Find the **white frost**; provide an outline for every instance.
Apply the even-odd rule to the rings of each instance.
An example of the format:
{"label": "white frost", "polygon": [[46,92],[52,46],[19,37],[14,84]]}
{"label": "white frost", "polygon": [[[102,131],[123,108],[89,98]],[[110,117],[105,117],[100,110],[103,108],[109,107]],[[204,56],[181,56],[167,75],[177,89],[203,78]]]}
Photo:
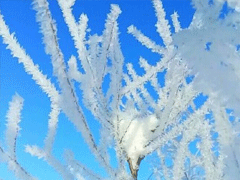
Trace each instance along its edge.
{"label": "white frost", "polygon": [[[173,41],[182,57],[188,64],[189,68],[192,68],[192,73],[197,75],[194,81],[196,89],[209,95],[215,94],[216,97],[221,97],[216,99],[218,101],[225,107],[233,109],[237,115],[240,115],[240,110],[239,106],[240,102],[240,54],[236,46],[240,44],[240,27],[238,23],[240,14],[238,12],[234,12],[226,16],[225,19],[214,19],[216,15],[212,15],[211,13],[204,13],[199,11],[195,14],[192,22],[189,28],[181,31],[173,36]],[[216,8],[211,11],[220,13],[218,7],[212,6]],[[201,19],[201,22],[198,20]]]}
{"label": "white frost", "polygon": [[[150,133],[149,132],[156,127],[157,123],[157,118],[153,115],[146,118],[147,117],[140,117],[132,120],[128,118],[132,115],[124,117],[120,117],[123,119],[120,123],[120,136],[123,137],[122,141],[124,149],[125,149],[129,158],[131,158],[134,168],[137,168],[136,163],[139,157],[144,157],[146,148],[144,146],[150,141],[148,140],[152,138]],[[128,130],[127,131],[127,132],[124,131]]]}

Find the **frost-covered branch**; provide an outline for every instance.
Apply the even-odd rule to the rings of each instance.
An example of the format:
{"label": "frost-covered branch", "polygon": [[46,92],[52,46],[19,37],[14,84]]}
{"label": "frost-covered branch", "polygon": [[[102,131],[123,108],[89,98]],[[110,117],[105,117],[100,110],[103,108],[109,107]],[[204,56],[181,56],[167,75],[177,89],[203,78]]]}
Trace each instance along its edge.
{"label": "frost-covered branch", "polygon": [[45,139],[45,150],[50,153],[52,149],[54,142],[57,129],[58,121],[58,117],[60,113],[59,105],[56,103],[52,102],[51,105],[51,111],[49,115],[48,128],[48,133]]}
{"label": "frost-covered branch", "polygon": [[74,179],[74,178],[71,173],[70,173],[65,165],[64,165],[51,154],[50,155],[47,151],[43,150],[36,146],[31,146],[27,145],[24,150],[33,156],[35,156],[39,159],[43,158],[44,160],[58,172],[62,175],[63,179],[67,180],[70,179]]}
{"label": "frost-covered branch", "polygon": [[32,177],[19,163],[17,160],[16,153],[16,142],[20,129],[19,122],[20,124],[21,115],[21,111],[23,107],[23,98],[17,94],[15,94],[12,99],[12,100],[9,104],[9,108],[6,118],[7,116],[6,132],[5,143],[8,149],[4,150],[0,145],[0,160],[7,164],[9,169],[10,170],[14,172],[15,176],[19,178],[20,179],[26,179],[33,180],[37,178]]}
{"label": "frost-covered branch", "polygon": [[7,49],[9,49],[14,57],[18,58],[18,62],[23,64],[26,72],[30,75],[32,75],[33,80],[37,83],[48,96],[50,100],[58,102],[59,95],[55,87],[47,77],[39,70],[38,65],[35,65],[29,55],[27,55],[25,51],[20,45],[14,35],[14,33],[10,35],[9,29],[5,23],[5,22],[2,15],[0,13],[0,35],[1,35],[3,39],[3,43],[7,44]]}

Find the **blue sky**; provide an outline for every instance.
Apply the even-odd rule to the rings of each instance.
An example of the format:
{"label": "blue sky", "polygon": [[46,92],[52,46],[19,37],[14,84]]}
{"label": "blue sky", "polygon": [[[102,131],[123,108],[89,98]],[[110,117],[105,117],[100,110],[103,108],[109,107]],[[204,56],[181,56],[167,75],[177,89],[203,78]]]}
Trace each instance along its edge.
{"label": "blue sky", "polygon": [[[6,46],[4,46],[0,37],[0,80],[1,84],[0,89],[0,143],[4,144],[5,122],[5,116],[8,109],[8,103],[16,92],[25,99],[22,113],[21,130],[20,135],[17,141],[17,156],[20,163],[30,172],[41,179],[61,179],[61,177],[50,167],[44,162],[24,152],[24,147],[26,144],[42,146],[47,130],[48,115],[50,111],[50,102],[47,97],[29,76],[24,71],[22,64],[18,64],[17,59],[11,57],[9,50],[5,50]],[[91,29],[91,34],[95,33],[100,34],[103,30],[106,17],[110,10],[110,4],[118,4],[122,11],[119,20],[120,40],[125,62],[132,62],[138,73],[142,72],[137,63],[140,56],[148,59],[150,64],[155,64],[160,58],[157,54],[153,54],[134,39],[131,35],[127,34],[127,27],[133,24],[146,35],[158,43],[162,43],[161,39],[158,35],[155,28],[156,18],[154,13],[154,9],[150,0],[78,0],[73,8],[74,15],[78,18],[81,13],[87,14],[89,21],[88,27]],[[45,54],[43,45],[41,40],[42,36],[39,32],[38,25],[35,21],[35,12],[32,8],[31,1],[21,0],[0,0],[0,9],[2,14],[11,31],[16,33],[15,35],[22,46],[44,73],[51,77],[52,69],[49,57]],[[89,151],[80,134],[76,132],[75,128],[66,118],[62,113],[60,117],[58,130],[53,152],[56,157],[61,160],[64,149],[71,149],[75,152],[75,157],[90,168],[104,176],[105,174],[99,165]],[[63,20],[62,15],[56,0],[50,1],[50,7],[53,17],[57,21],[58,34],[60,46],[64,54],[65,60],[68,60],[72,54],[76,56],[76,51],[68,31],[68,29]],[[183,28],[187,27],[191,21],[194,10],[191,6],[189,0],[164,0],[163,4],[167,14],[168,19],[173,12],[177,11],[180,16],[180,21]],[[139,179],[146,179],[151,173],[148,169],[147,163],[151,160],[146,159],[141,165],[139,173]],[[99,125],[88,112],[87,114],[90,127],[94,133],[96,140],[99,136]],[[11,172],[9,172],[4,164],[0,164],[0,178],[10,180],[15,179]],[[114,157],[112,162],[114,163]]]}

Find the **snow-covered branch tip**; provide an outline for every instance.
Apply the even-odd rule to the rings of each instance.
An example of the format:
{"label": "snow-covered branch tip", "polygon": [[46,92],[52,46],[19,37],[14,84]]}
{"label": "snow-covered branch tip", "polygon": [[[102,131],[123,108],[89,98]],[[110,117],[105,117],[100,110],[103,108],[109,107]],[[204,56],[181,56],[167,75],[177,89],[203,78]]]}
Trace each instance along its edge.
{"label": "snow-covered branch tip", "polygon": [[155,11],[157,17],[157,21],[156,25],[157,31],[162,39],[166,47],[169,47],[172,42],[171,32],[170,30],[170,26],[168,20],[164,17],[166,17],[166,14],[162,4],[161,0],[152,0],[154,5]]}
{"label": "snow-covered branch tip", "polygon": [[174,29],[175,27],[175,32],[177,33],[182,30],[180,23],[178,19],[179,16],[177,12],[174,12],[171,16],[173,23]]}
{"label": "snow-covered branch tip", "polygon": [[16,151],[16,141],[20,128],[19,124],[21,120],[21,111],[23,107],[23,98],[17,94],[15,94],[12,99],[12,100],[9,104],[9,110],[6,117],[7,117],[7,119],[5,139],[9,155],[13,158],[16,159],[15,155]]}
{"label": "snow-covered branch tip", "polygon": [[164,53],[164,50],[165,48],[161,46],[156,44],[153,40],[150,39],[146,36],[139,30],[134,26],[132,25],[128,27],[128,33],[133,35],[138,41],[148,48],[152,50],[151,51],[155,53],[162,54]]}

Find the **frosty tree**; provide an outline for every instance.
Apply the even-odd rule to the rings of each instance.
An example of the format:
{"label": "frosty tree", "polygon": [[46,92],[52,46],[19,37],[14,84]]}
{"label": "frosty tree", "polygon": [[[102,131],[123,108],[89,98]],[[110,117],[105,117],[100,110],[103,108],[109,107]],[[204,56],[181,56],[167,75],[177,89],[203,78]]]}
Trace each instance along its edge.
{"label": "frosty tree", "polygon": [[[128,33],[132,34],[140,43],[161,56],[157,61],[156,65],[151,65],[140,53],[139,64],[144,70],[144,74],[139,76],[131,63],[125,64],[119,41],[119,36],[117,19],[121,12],[119,5],[111,5],[111,10],[107,17],[102,35],[88,35],[88,16],[82,13],[79,20],[75,19],[72,8],[75,0],[57,0],[79,56],[72,56],[67,62],[60,47],[57,34],[57,26],[53,18],[47,0],[34,0],[33,6],[43,39],[46,54],[50,56],[53,69],[53,76],[50,80],[40,69],[17,41],[15,35],[11,33],[0,13],[0,34],[11,53],[23,66],[25,70],[47,95],[51,102],[51,110],[49,114],[48,129],[43,148],[36,145],[26,145],[25,151],[45,161],[57,171],[65,179],[137,179],[138,171],[141,171],[140,165],[143,159],[152,154],[158,160],[153,163],[151,178],[160,179],[233,179],[240,176],[239,158],[238,120],[229,120],[230,115],[225,108],[232,108],[238,114],[239,96],[239,80],[240,76],[239,61],[239,6],[238,1],[223,1],[193,0],[192,4],[196,10],[189,28],[183,29],[179,21],[177,12],[171,15],[174,31],[172,33],[161,0],[152,0],[157,19],[156,30],[164,44],[158,44],[146,36],[132,24],[128,29]],[[64,113],[83,137],[91,152],[107,173],[107,178],[93,171],[73,157],[77,153],[67,149],[64,154],[64,163],[54,156],[53,149],[60,113]],[[5,138],[5,146],[0,144],[0,160],[8,165],[18,179],[36,179],[33,172],[28,172],[18,161],[16,155],[16,140],[20,129],[19,125],[23,100],[17,93],[10,102],[7,120]],[[89,120],[84,109],[88,109],[95,118],[101,124],[99,144],[89,127]],[[108,152],[109,147],[114,147],[117,160],[117,168],[113,167],[110,162],[111,156]],[[200,104],[194,100],[202,97],[202,92],[209,96]],[[224,5],[232,8],[231,12],[222,16]],[[220,80],[216,78],[221,69]],[[160,83],[160,78],[164,79],[164,83]],[[108,83],[107,91],[103,90]],[[123,71],[126,65],[127,72]],[[195,77],[190,80],[191,75]]]}

